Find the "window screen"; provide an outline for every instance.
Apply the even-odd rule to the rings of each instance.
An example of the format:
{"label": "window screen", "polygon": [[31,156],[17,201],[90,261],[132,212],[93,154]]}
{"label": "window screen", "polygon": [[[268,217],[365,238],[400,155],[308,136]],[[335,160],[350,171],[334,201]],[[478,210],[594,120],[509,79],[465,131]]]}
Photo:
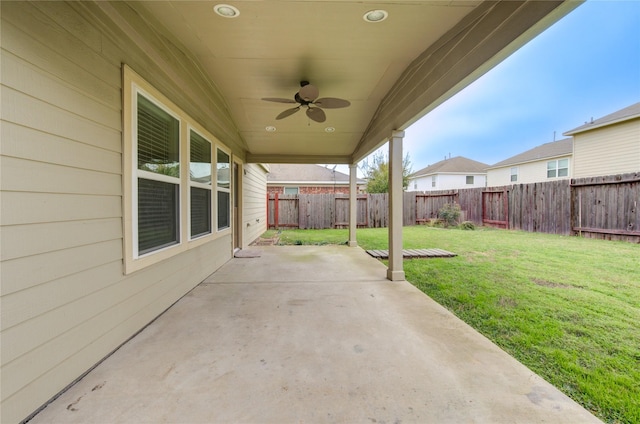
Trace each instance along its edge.
{"label": "window screen", "polygon": [[190,134],[190,162],[189,166],[190,190],[190,237],[192,238],[212,233],[212,218],[211,195],[212,188],[211,143],[207,140],[191,129]]}
{"label": "window screen", "polygon": [[195,237],[206,234],[211,233],[211,190],[204,189],[193,187],[190,188],[191,203],[191,237]]}
{"label": "window screen", "polygon": [[230,227],[230,193],[226,192],[218,191],[218,230],[226,228]]}
{"label": "window screen", "polygon": [[218,231],[230,227],[230,175],[230,156],[226,153],[219,149],[217,149],[217,214],[218,220],[217,225]]}
{"label": "window screen", "polygon": [[179,177],[180,172],[179,165],[179,121],[138,93],[138,137],[137,141],[138,151],[138,169],[175,177]]}
{"label": "window screen", "polygon": [[179,205],[179,186],[175,184],[139,178],[138,183],[138,250],[140,255],[174,244],[179,242],[179,226],[177,220]]}

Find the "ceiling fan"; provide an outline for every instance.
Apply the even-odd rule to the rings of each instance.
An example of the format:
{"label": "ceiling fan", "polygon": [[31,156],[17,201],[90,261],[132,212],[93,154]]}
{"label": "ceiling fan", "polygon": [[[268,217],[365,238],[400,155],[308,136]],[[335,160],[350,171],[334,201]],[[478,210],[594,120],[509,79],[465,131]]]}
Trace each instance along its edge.
{"label": "ceiling fan", "polygon": [[322,108],[329,109],[334,109],[348,107],[352,103],[343,99],[330,97],[318,98],[319,94],[318,88],[312,85],[307,81],[300,81],[301,88],[295,95],[293,99],[277,98],[262,98],[262,100],[281,103],[293,104],[298,103],[298,106],[285,110],[276,117],[276,121],[289,116],[299,111],[301,107],[306,106],[306,115],[312,120],[320,123],[326,121],[326,115]]}

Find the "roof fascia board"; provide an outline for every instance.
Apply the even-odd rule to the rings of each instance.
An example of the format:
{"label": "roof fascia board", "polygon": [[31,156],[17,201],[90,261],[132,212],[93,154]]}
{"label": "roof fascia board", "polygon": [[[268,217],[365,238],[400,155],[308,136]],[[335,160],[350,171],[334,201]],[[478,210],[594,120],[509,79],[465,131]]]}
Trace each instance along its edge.
{"label": "roof fascia board", "polygon": [[462,171],[456,172],[450,171],[448,172],[438,172],[413,176],[409,177],[413,179],[423,177],[441,175],[484,175],[488,174],[486,172],[476,171],[472,171],[466,172]]}
{"label": "roof fascia board", "polygon": [[354,152],[352,158],[354,164],[386,142],[394,130],[403,130],[478,78],[579,5],[584,0],[569,0],[539,1],[518,1],[484,2],[468,15],[411,63],[384,98]]}
{"label": "roof fascia board", "polygon": [[563,133],[563,135],[568,136],[573,136],[573,135],[593,130],[613,125],[640,118],[640,114],[636,114],[630,116],[622,117],[618,119],[612,121],[608,121],[600,124],[595,124],[586,128],[582,126],[570,131]]}

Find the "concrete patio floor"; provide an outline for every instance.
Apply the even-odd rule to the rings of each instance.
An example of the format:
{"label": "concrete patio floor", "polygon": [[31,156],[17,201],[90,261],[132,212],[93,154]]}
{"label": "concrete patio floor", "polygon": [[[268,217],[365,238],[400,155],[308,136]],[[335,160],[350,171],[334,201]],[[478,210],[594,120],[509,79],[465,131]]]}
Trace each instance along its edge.
{"label": "concrete patio floor", "polygon": [[359,248],[340,246],[253,247],[261,252],[260,258],[238,258],[231,260],[32,419],[32,423],[464,423],[587,423],[599,420],[408,283],[386,281],[386,267]]}

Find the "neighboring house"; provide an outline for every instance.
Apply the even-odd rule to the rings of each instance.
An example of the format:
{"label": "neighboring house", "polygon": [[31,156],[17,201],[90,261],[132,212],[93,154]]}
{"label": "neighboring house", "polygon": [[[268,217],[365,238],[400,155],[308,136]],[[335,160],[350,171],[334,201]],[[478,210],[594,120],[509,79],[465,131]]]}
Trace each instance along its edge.
{"label": "neighboring house", "polygon": [[573,168],[572,177],[577,178],[612,175],[640,171],[640,102],[566,132],[565,136],[573,136]]}
{"label": "neighboring house", "polygon": [[486,187],[486,169],[489,165],[460,156],[457,156],[436,163],[411,174],[408,178],[408,184],[407,191],[428,191],[469,188]]}
{"label": "neighboring house", "polygon": [[571,137],[562,140],[546,143],[497,163],[487,169],[488,186],[490,187],[550,181],[571,178],[572,154],[573,147]]}
{"label": "neighboring house", "polygon": [[[349,175],[321,165],[309,164],[270,164],[270,171],[267,177],[267,187],[268,193],[291,194],[329,194],[334,193],[349,194]],[[358,193],[364,192],[366,188],[366,181],[357,178]]]}

